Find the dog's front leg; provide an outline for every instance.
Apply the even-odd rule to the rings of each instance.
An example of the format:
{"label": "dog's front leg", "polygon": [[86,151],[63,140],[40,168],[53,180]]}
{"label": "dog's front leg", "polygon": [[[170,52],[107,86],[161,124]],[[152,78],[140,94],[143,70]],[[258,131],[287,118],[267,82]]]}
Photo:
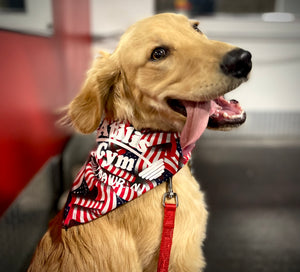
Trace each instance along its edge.
{"label": "dog's front leg", "polygon": [[189,168],[185,165],[173,178],[173,184],[174,190],[177,194],[179,199],[179,205],[176,211],[174,234],[170,260],[169,271],[175,272],[184,271],[196,272],[203,271],[205,266],[205,262],[202,250],[202,246],[206,231],[206,226],[208,214],[204,200],[204,196],[201,191],[198,183],[191,174]]}

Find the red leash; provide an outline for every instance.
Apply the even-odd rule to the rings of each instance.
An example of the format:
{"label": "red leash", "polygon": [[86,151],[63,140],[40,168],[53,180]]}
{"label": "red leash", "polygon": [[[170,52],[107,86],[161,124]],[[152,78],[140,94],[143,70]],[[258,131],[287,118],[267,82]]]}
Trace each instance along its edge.
{"label": "red leash", "polygon": [[[168,272],[169,263],[172,244],[173,232],[174,231],[175,219],[176,208],[178,207],[178,199],[177,194],[173,192],[171,178],[168,184],[168,192],[164,194],[163,200],[164,212],[163,229],[162,234],[162,238],[160,248],[159,260],[158,263],[157,272]],[[176,204],[170,204],[165,202],[166,200],[166,196],[168,199],[175,198]]]}

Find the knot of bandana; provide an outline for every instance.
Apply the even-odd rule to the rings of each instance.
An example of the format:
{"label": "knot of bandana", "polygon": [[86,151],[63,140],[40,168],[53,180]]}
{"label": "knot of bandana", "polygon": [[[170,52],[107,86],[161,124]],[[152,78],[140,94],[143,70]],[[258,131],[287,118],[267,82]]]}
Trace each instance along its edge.
{"label": "knot of bandana", "polygon": [[91,152],[89,158],[76,177],[68,197],[64,212],[63,227],[69,227],[79,224],[88,222],[98,218],[123,204],[136,198],[166,181],[179,171],[183,166],[190,159],[191,153],[183,155],[180,143],[179,133],[175,132],[153,132],[146,130],[137,131],[133,126],[128,123],[122,122],[116,122],[104,119],[97,131],[97,148]]}

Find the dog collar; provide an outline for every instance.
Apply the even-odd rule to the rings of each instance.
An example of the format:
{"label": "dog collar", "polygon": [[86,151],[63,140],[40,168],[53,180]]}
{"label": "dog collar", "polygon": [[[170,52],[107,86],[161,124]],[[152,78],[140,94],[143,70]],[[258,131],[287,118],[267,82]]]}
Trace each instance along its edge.
{"label": "dog collar", "polygon": [[179,133],[175,132],[154,132],[147,130],[138,131],[129,122],[112,121],[104,119],[97,130],[97,148],[91,152],[89,157],[75,179],[68,197],[64,212],[63,226],[67,228],[77,224],[86,223],[98,218],[105,214],[145,193],[171,178],[175,174],[185,165],[191,156],[191,152],[185,155],[182,154]]}

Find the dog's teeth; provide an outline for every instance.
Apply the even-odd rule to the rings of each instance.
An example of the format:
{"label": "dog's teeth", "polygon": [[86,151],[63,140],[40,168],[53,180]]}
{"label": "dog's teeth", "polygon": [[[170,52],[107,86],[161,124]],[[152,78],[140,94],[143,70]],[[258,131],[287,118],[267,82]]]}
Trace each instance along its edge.
{"label": "dog's teeth", "polygon": [[241,114],[232,115],[231,119],[232,118],[233,119],[238,118],[242,118],[244,113],[244,111],[242,111]]}
{"label": "dog's teeth", "polygon": [[223,117],[228,118],[229,117],[228,113],[224,112],[223,115]]}

